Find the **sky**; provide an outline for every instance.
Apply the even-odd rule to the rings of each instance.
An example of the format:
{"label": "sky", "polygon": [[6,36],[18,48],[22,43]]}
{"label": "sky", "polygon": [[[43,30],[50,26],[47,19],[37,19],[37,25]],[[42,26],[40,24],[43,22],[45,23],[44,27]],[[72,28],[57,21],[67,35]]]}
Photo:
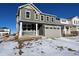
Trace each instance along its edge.
{"label": "sky", "polygon": [[[75,3],[77,4],[73,4],[69,3],[71,4],[65,3],[67,4],[63,3],[34,3],[35,6],[39,8],[42,12],[50,14],[55,15],[61,18],[67,18],[75,16],[79,16],[79,4]],[[18,7],[26,3],[21,3],[23,4],[19,3],[0,3],[0,27],[6,27],[10,28],[12,33],[15,33],[16,31],[16,14]]]}

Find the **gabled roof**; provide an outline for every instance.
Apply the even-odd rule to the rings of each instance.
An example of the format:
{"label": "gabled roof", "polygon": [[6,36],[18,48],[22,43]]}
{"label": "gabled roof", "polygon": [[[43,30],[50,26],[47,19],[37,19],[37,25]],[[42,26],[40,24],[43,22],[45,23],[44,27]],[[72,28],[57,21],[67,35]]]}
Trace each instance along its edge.
{"label": "gabled roof", "polygon": [[73,16],[66,19],[71,20],[74,18],[79,18],[79,16]]}
{"label": "gabled roof", "polygon": [[66,19],[71,19],[75,17],[73,16]]}
{"label": "gabled roof", "polygon": [[34,4],[28,3],[29,4],[25,4],[21,6],[18,7],[21,8],[28,6],[28,5],[34,8],[39,12],[42,13]]}

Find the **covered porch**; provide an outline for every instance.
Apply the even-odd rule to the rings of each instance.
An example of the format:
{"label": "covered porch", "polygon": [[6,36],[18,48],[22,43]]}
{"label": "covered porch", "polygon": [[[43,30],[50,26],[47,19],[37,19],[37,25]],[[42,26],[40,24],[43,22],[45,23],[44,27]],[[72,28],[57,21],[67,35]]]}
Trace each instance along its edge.
{"label": "covered porch", "polygon": [[34,23],[28,22],[20,22],[19,25],[19,36],[21,37],[23,35],[32,35],[36,36],[40,35],[44,35],[44,29],[43,24]]}

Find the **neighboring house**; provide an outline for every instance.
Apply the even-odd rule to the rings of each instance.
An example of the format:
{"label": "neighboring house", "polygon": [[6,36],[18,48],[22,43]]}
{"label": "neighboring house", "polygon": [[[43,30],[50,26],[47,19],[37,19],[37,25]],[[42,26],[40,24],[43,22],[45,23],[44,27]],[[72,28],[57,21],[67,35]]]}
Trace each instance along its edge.
{"label": "neighboring house", "polygon": [[60,18],[60,22],[62,25],[61,29],[62,35],[63,36],[70,35],[74,36],[73,35],[77,36],[75,35],[79,35],[79,17],[77,15],[76,17],[68,18],[69,19]]}
{"label": "neighboring house", "polygon": [[60,18],[61,28],[61,32],[62,36],[69,35],[70,33],[71,35],[70,30],[71,25],[70,25],[68,20],[63,18]]}
{"label": "neighboring house", "polygon": [[73,17],[68,20],[73,26],[71,28],[71,32],[76,32],[78,36],[79,34],[79,17],[78,16],[74,16],[76,17]]}
{"label": "neighboring house", "polygon": [[77,25],[79,26],[79,17],[77,16],[70,18],[71,24],[78,26]]}
{"label": "neighboring house", "polygon": [[10,29],[6,27],[0,27],[0,36],[3,36],[5,34],[10,34]]}
{"label": "neighboring house", "polygon": [[46,13],[41,12],[35,5],[31,4],[26,4],[21,6],[20,6],[17,11],[16,20],[16,24],[17,32],[18,32],[20,37],[23,35],[36,35],[36,36],[40,35],[48,37],[53,37],[51,38],[56,37],[61,37],[61,31],[60,20],[57,16],[48,14]]}

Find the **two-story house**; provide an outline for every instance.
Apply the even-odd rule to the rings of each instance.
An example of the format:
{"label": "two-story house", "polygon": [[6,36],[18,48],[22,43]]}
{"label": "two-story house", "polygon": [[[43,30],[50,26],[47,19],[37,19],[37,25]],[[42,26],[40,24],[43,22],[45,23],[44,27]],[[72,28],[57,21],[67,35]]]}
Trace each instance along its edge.
{"label": "two-story house", "polygon": [[58,20],[60,20],[57,16],[45,13],[44,13],[37,8],[34,4],[24,4],[26,5],[19,6],[17,11],[16,20],[16,24],[17,32],[18,32],[20,37],[24,35],[36,35],[36,36],[40,35],[48,37],[61,37],[61,30],[60,21]]}
{"label": "two-story house", "polygon": [[71,25],[70,25],[68,20],[64,18],[60,18],[61,28],[61,32],[62,36],[65,36],[71,34],[70,31],[70,29]]}
{"label": "two-story house", "polygon": [[73,17],[68,19],[70,20],[67,20],[71,23],[70,24],[74,25],[71,27],[71,31],[72,33],[75,32],[78,36],[79,34],[79,17],[77,16]]}
{"label": "two-story house", "polygon": [[61,30],[62,36],[65,35],[63,36],[69,35],[73,35],[71,36],[75,35],[79,35],[79,17],[77,16],[75,17],[71,17],[67,19],[61,18],[60,17],[60,22],[62,26],[61,25]]}

